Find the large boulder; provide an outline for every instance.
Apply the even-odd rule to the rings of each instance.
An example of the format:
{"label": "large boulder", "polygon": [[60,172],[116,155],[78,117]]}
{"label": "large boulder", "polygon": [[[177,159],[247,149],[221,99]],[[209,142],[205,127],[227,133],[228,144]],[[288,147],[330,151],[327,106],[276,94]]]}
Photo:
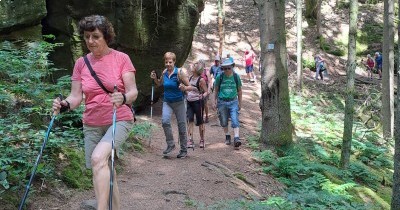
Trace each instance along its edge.
{"label": "large boulder", "polygon": [[177,66],[182,65],[190,52],[194,31],[199,19],[199,13],[203,10],[204,4],[203,0],[171,0],[167,1],[161,0],[156,1],[140,0],[88,0],[84,1],[78,0],[67,0],[62,4],[57,0],[47,0],[48,15],[43,22],[45,33],[50,33],[56,35],[58,41],[65,44],[63,48],[57,50],[52,57],[55,63],[67,69],[71,72],[74,62],[78,57],[87,52],[86,47],[78,33],[77,28],[78,21],[85,16],[93,14],[98,14],[106,16],[113,24],[117,35],[116,41],[112,47],[128,54],[131,58],[134,65],[137,70],[136,79],[139,92],[139,96],[135,105],[139,109],[145,105],[149,104],[151,92],[151,81],[149,77],[150,71],[156,69],[160,72],[164,65],[162,60],[164,52],[171,51],[177,54]]}
{"label": "large boulder", "polygon": [[12,39],[17,39],[22,37],[26,37],[32,39],[41,39],[41,28],[40,24],[42,19],[46,16],[47,12],[46,7],[46,0],[0,0],[0,33],[3,38]]}

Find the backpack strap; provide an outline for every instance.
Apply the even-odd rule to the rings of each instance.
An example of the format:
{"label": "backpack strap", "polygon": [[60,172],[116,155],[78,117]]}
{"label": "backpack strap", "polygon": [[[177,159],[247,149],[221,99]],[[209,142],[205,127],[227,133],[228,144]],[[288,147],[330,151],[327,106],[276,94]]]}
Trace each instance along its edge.
{"label": "backpack strap", "polygon": [[113,93],[111,92],[107,89],[105,87],[101,81],[98,77],[96,73],[93,69],[86,55],[83,57],[86,64],[92,76],[96,81],[101,88],[107,93]]}
{"label": "backpack strap", "polygon": [[199,76],[197,82],[196,83],[196,87],[199,91],[201,94],[200,86],[199,85],[200,81],[202,78],[203,77]]}
{"label": "backpack strap", "polygon": [[[83,57],[86,64],[92,76],[96,81],[101,88],[107,93],[113,93],[111,92],[107,89],[105,87],[101,81],[98,77],[96,73],[93,69],[86,55]],[[134,115],[134,121],[136,121],[135,114],[133,107],[133,104],[132,106],[128,104],[124,104],[127,106],[128,106]]]}
{"label": "backpack strap", "polygon": [[236,73],[234,73],[234,80],[236,85],[237,91],[238,92],[239,92],[238,79],[239,75]]}
{"label": "backpack strap", "polygon": [[[238,74],[234,72],[233,74],[235,83],[236,84],[237,92],[239,91],[238,80],[238,76],[239,76]],[[223,76],[225,75],[221,74],[220,75],[220,82],[218,87],[220,92],[220,87],[222,83],[223,79]]]}
{"label": "backpack strap", "polygon": [[[199,91],[200,92],[201,92],[199,82],[200,84],[200,81],[202,77],[200,75],[197,80],[195,88],[196,87]],[[189,82],[192,80],[193,76],[192,74],[189,78]]]}

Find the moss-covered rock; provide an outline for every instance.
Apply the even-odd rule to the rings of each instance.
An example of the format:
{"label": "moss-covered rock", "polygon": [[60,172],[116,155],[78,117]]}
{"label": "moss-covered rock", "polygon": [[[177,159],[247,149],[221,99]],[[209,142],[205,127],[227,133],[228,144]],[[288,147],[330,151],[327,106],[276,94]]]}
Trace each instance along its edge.
{"label": "moss-covered rock", "polygon": [[46,9],[46,0],[2,0],[0,3],[0,34],[4,34],[21,29],[32,26],[36,25],[40,25],[41,21],[47,14]]}
{"label": "moss-covered rock", "polygon": [[56,35],[57,39],[56,41],[64,43],[64,47],[58,49],[52,55],[52,59],[55,64],[69,70],[63,74],[71,74],[75,60],[87,50],[77,31],[77,23],[82,17],[92,14],[98,14],[106,16],[113,24],[117,35],[115,43],[111,47],[124,52],[130,56],[134,65],[137,70],[136,77],[137,84],[139,91],[139,96],[136,102],[135,107],[140,107],[150,103],[151,87],[151,81],[149,77],[150,71],[156,69],[160,72],[163,67],[163,54],[168,51],[174,52],[177,56],[177,66],[181,66],[186,59],[190,51],[193,38],[193,33],[199,19],[199,13],[203,10],[204,4],[203,0],[186,0],[154,1],[122,0],[113,1],[105,0],[91,0],[85,1],[69,0],[62,4],[55,0],[47,1],[48,14],[44,21],[44,32]]}

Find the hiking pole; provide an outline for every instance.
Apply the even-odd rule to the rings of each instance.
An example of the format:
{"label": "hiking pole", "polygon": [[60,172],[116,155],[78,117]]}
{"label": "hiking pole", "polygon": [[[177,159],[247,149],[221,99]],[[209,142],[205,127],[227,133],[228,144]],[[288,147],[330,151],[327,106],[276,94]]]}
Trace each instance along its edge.
{"label": "hiking pole", "polygon": [[[153,102],[154,96],[154,79],[152,82],[151,100],[151,105],[150,116],[152,120],[153,110],[153,104],[154,100]],[[151,134],[149,140],[149,146],[148,144],[149,148],[151,146],[151,142],[152,136]]]}
{"label": "hiking pole", "polygon": [[154,80],[152,80],[152,84],[151,97],[151,105],[150,116],[152,120],[153,110],[153,104],[154,100],[153,102],[154,96]]}
{"label": "hiking pole", "polygon": [[201,117],[203,122],[201,131],[203,134],[203,150],[205,150],[205,142],[204,137],[205,133],[204,131],[205,127],[204,126],[203,109],[205,108],[204,105],[204,98],[202,93],[201,95],[200,103],[200,107]]}
{"label": "hiking pole", "polygon": [[[53,125],[55,118],[58,113],[58,111],[54,111],[49,125],[42,145],[40,151],[38,155],[33,169],[28,183],[26,186],[26,189],[20,204],[19,209],[20,210],[22,210],[26,200],[28,194],[30,189],[30,186],[32,182],[37,169],[39,163],[43,153],[44,149],[49,137],[50,131]],[[64,100],[61,94],[59,94],[60,101]]]}
{"label": "hiking pole", "polygon": [[[109,202],[109,210],[112,210],[112,204],[113,190],[113,186],[114,168],[114,153],[115,139],[116,121],[116,111],[117,109],[115,103],[113,105],[113,110],[112,129],[112,143],[111,160],[110,179],[110,183]],[[117,92],[117,85],[114,85],[114,93]]]}

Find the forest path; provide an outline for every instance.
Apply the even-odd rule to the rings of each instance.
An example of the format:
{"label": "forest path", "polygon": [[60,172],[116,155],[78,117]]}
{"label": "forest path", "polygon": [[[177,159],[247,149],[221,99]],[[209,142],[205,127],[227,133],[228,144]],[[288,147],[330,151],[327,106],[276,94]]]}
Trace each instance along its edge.
{"label": "forest path", "polygon": [[[251,46],[255,52],[259,53],[259,39],[257,15],[248,15],[258,13],[257,9],[247,0],[232,0],[227,2],[225,27],[226,33],[226,44],[223,57],[228,50],[234,58],[237,65],[236,71],[241,76],[243,84],[243,106],[240,112],[240,136],[243,143],[239,150],[234,150],[233,146],[224,145],[225,136],[216,115],[216,111],[211,109],[210,102],[210,122],[205,125],[205,140],[206,146],[204,150],[198,147],[199,139],[198,127],[194,127],[194,139],[196,146],[194,151],[190,149],[187,158],[177,160],[176,156],[179,150],[175,149],[169,159],[163,158],[162,153],[166,146],[164,133],[161,124],[161,100],[153,106],[153,120],[149,116],[150,110],[146,110],[142,115],[137,116],[137,123],[149,121],[158,127],[152,133],[150,148],[148,144],[150,139],[144,139],[145,152],[141,153],[133,152],[124,155],[124,160],[116,162],[122,169],[118,176],[118,183],[121,196],[121,209],[195,209],[229,199],[254,198],[263,199],[273,195],[278,195],[282,190],[283,186],[269,175],[263,174],[258,163],[254,159],[248,146],[248,136],[255,135],[261,121],[261,114],[259,106],[259,98],[261,94],[260,83],[248,83],[244,70],[242,57],[246,46]],[[206,59],[208,68],[212,65],[214,56],[218,49],[217,22],[217,9],[216,0],[206,0],[203,13],[193,40],[192,51],[185,65],[189,62],[200,59]],[[36,198],[30,209],[81,209],[81,202],[90,199],[95,199],[94,189],[86,191],[67,191],[55,193],[50,193],[49,197]],[[172,122],[176,146],[177,144],[177,129],[176,120],[173,115]],[[257,67],[255,71],[259,79],[259,72]],[[231,136],[234,132],[230,128]],[[242,180],[236,177],[245,177]]]}

